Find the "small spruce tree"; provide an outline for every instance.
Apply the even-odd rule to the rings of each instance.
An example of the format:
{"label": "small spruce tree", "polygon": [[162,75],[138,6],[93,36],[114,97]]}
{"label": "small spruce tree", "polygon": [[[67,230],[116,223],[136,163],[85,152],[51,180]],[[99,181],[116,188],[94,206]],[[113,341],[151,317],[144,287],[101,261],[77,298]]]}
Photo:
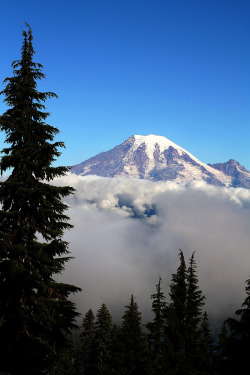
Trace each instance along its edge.
{"label": "small spruce tree", "polygon": [[6,87],[1,93],[5,96],[4,101],[10,108],[0,116],[0,131],[7,133],[5,142],[9,145],[2,150],[0,165],[1,174],[9,169],[10,175],[6,180],[0,183],[0,338],[0,349],[1,355],[0,370],[14,374],[30,374],[34,375],[42,373],[59,348],[67,346],[67,335],[75,325],[75,319],[78,315],[73,304],[68,298],[70,294],[81,290],[75,286],[55,281],[54,276],[62,272],[65,264],[69,259],[68,245],[63,239],[63,232],[71,227],[64,212],[67,208],[61,199],[74,192],[70,186],[54,186],[49,183],[54,177],[66,175],[67,168],[51,166],[60,153],[57,148],[65,146],[62,142],[53,142],[53,137],[59,133],[58,129],[44,122],[50,113],[44,112],[46,99],[57,96],[51,92],[38,92],[37,81],[45,77],[42,71],[43,65],[33,62],[34,51],[30,26],[27,31],[22,32],[24,37],[20,60],[12,62],[13,76],[5,79]]}
{"label": "small spruce tree", "polygon": [[156,293],[151,295],[152,303],[152,311],[154,315],[153,321],[146,324],[148,330],[148,334],[147,336],[149,344],[151,362],[152,374],[165,374],[166,370],[165,366],[164,343],[163,339],[164,335],[164,328],[165,322],[164,315],[164,311],[166,304],[165,300],[165,296],[162,290],[161,283],[161,277],[159,277],[159,281],[156,287]]}

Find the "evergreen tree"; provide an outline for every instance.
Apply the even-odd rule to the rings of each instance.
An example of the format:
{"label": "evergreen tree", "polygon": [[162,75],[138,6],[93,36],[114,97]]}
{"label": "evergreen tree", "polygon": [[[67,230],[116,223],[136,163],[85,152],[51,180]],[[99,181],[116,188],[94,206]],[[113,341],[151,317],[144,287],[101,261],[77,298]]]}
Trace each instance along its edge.
{"label": "evergreen tree", "polygon": [[67,208],[61,199],[74,192],[70,186],[61,187],[50,185],[49,181],[58,176],[63,176],[67,171],[67,167],[53,167],[52,163],[60,154],[57,148],[65,146],[62,142],[53,142],[53,137],[58,134],[58,129],[45,123],[48,114],[43,103],[48,98],[57,96],[51,92],[38,92],[37,81],[45,77],[42,71],[42,65],[33,62],[32,30],[30,28],[22,33],[24,38],[21,54],[21,59],[12,63],[13,77],[5,78],[6,88],[1,92],[5,97],[4,101],[10,107],[0,118],[0,130],[5,132],[8,146],[2,150],[3,155],[0,164],[1,174],[9,169],[12,173],[5,181],[0,183],[0,320],[0,348],[1,354],[0,371],[8,371],[14,374],[40,374],[57,350],[67,345],[67,335],[74,326],[77,315],[74,304],[68,299],[69,295],[80,290],[74,286],[54,281],[53,276],[63,271],[65,262],[69,260],[67,244],[62,238],[64,231],[71,227],[64,212]]}
{"label": "evergreen tree", "polygon": [[216,358],[217,362],[218,372],[221,375],[226,375],[231,373],[230,368],[230,362],[228,359],[228,344],[229,340],[227,326],[226,321],[224,321],[220,330],[218,337],[218,341],[216,349]]}
{"label": "evergreen tree", "polygon": [[204,312],[203,317],[201,324],[201,336],[199,346],[199,355],[197,359],[197,366],[200,370],[200,373],[205,375],[205,374],[209,375],[217,373],[216,372],[215,350],[214,341],[212,337],[209,325],[209,321],[208,316],[206,312]]}
{"label": "evergreen tree", "polygon": [[123,348],[120,335],[121,327],[116,324],[114,324],[112,329],[111,338],[111,352],[110,350],[111,356],[110,371],[110,375],[122,375],[123,373]]}
{"label": "evergreen tree", "polygon": [[152,305],[152,311],[154,315],[153,322],[149,322],[146,326],[149,332],[147,336],[149,344],[150,350],[152,374],[165,374],[166,369],[165,367],[164,344],[163,338],[164,336],[164,321],[165,323],[164,314],[164,310],[166,305],[164,292],[162,292],[161,283],[161,277],[159,277],[159,281],[156,287],[156,293],[151,295],[151,299],[153,300]]}
{"label": "evergreen tree", "polygon": [[206,355],[214,351],[214,341],[211,334],[207,312],[205,311],[203,315],[203,317],[201,327],[201,344],[202,350]]}
{"label": "evergreen tree", "polygon": [[[204,303],[205,296],[204,296],[199,288],[198,283],[198,278],[196,272],[196,264],[193,253],[189,261],[189,266],[187,272],[187,287],[186,310],[186,319],[185,317],[186,335],[185,343],[186,351],[186,362],[189,362],[189,368],[195,368],[200,360],[202,354],[200,349],[202,338],[201,323],[203,319],[202,312],[202,307]],[[203,323],[208,323],[205,316]],[[203,340],[206,340],[204,335]]]}
{"label": "evergreen tree", "polygon": [[248,365],[248,357],[250,350],[250,278],[246,282],[246,288],[245,288],[247,296],[242,304],[240,309],[236,310],[235,314],[240,319],[231,318],[227,318],[226,322],[231,331],[230,339],[228,340],[227,347],[227,352],[228,358],[231,362],[231,366],[236,372],[236,368],[238,372],[243,374]]}
{"label": "evergreen tree", "polygon": [[233,335],[239,337],[240,339],[249,340],[250,338],[250,280],[249,278],[246,282],[246,288],[245,288],[247,296],[240,309],[236,310],[235,315],[240,318],[239,319],[229,318],[227,319],[227,323],[231,330]]}
{"label": "evergreen tree", "polygon": [[170,303],[167,304],[165,311],[166,326],[165,331],[164,340],[166,348],[166,360],[169,374],[184,374],[186,370],[185,367],[185,353],[186,349],[185,345],[186,341],[186,324],[185,326],[186,314],[187,288],[186,279],[186,265],[183,253],[180,249],[179,258],[180,256],[180,265],[177,270],[177,273],[172,275],[172,281],[170,285]]}
{"label": "evergreen tree", "polygon": [[74,345],[74,340],[73,335],[69,335],[68,340],[70,344],[70,347],[68,344],[68,347],[60,350],[56,352],[56,358],[43,372],[44,375],[80,375],[77,370],[76,367],[76,349]]}
{"label": "evergreen tree", "polygon": [[78,355],[77,365],[78,371],[77,370],[78,375],[86,374],[90,374],[92,370],[93,366],[93,360],[92,356],[93,344],[95,336],[95,316],[91,308],[85,315],[82,325],[82,331],[80,337],[80,345]]}
{"label": "evergreen tree", "polygon": [[95,325],[95,330],[92,348],[92,353],[91,353],[93,369],[87,374],[103,375],[110,374],[111,361],[112,327],[113,327],[112,320],[110,313],[105,304],[102,304],[101,308],[97,311]]}
{"label": "evergreen tree", "polygon": [[196,265],[193,253],[189,261],[189,266],[187,270],[183,253],[180,249],[180,265],[177,270],[177,273],[172,275],[172,282],[170,286],[170,297],[171,301],[167,305],[165,310],[166,326],[164,339],[166,348],[166,359],[169,368],[168,370],[169,374],[198,374],[208,374],[205,363],[202,362],[205,346],[210,344],[207,331],[207,337],[202,329],[202,320],[205,328],[205,324],[208,324],[207,317],[203,318],[202,313],[202,308],[205,298],[199,288],[198,283],[198,279],[196,273]]}
{"label": "evergreen tree", "polygon": [[125,311],[122,320],[121,328],[120,333],[120,337],[122,344],[122,369],[121,373],[124,374],[137,375],[146,374],[147,363],[146,350],[146,344],[145,337],[142,331],[141,314],[138,309],[138,305],[135,301],[133,294],[130,299],[130,304],[125,306]]}

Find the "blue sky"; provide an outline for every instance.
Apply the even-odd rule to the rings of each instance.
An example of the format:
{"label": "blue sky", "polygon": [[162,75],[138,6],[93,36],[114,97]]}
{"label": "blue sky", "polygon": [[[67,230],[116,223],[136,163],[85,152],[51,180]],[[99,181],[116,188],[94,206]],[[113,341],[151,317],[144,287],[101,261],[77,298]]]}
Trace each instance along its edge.
{"label": "blue sky", "polygon": [[[1,1],[1,29],[0,91],[4,88],[1,81],[12,74],[11,65],[12,61],[20,58],[20,50],[22,43],[22,32],[27,21],[30,25],[34,35],[35,61],[43,64],[46,77],[39,85],[40,91],[54,91],[60,98],[48,100],[46,106],[51,115],[47,121],[61,130],[58,139],[65,142],[66,148],[56,164],[73,165],[121,143],[134,134],[161,134],[186,149],[203,162],[225,162],[232,157],[250,170],[250,47],[250,0],[70,0],[46,0],[42,2],[34,0]],[[0,113],[6,111],[1,96]],[[3,147],[4,134],[0,134],[0,148]]]}

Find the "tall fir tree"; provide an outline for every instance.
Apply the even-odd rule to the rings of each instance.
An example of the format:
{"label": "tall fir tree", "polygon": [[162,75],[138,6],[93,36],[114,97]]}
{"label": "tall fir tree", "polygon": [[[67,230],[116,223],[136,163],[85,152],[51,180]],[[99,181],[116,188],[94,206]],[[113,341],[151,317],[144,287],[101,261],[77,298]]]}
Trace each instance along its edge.
{"label": "tall fir tree", "polygon": [[164,340],[166,349],[166,360],[168,368],[166,373],[173,374],[184,374],[186,370],[185,366],[186,336],[186,327],[185,323],[186,317],[187,285],[186,279],[187,273],[185,260],[182,250],[179,251],[180,264],[177,270],[176,274],[172,274],[172,280],[170,286],[170,302],[166,305],[165,312],[166,327],[165,328]]}
{"label": "tall fir tree", "polygon": [[120,333],[120,339],[122,344],[121,361],[122,366],[121,370],[121,374],[132,375],[141,375],[147,373],[147,356],[146,341],[145,336],[142,330],[141,315],[137,304],[133,295],[131,295],[130,302],[125,308],[124,314],[122,318]]}
{"label": "tall fir tree", "polygon": [[169,366],[168,370],[169,374],[173,374],[178,375],[187,374],[208,374],[206,367],[206,361],[202,362],[205,346],[210,344],[210,338],[203,336],[202,325],[203,319],[202,309],[205,297],[199,288],[198,279],[196,272],[196,265],[193,253],[190,259],[188,269],[186,266],[185,259],[182,251],[180,249],[180,265],[177,270],[177,273],[172,275],[172,281],[170,287],[170,301],[165,310],[166,326],[164,339],[166,348],[166,360]]}
{"label": "tall fir tree", "polygon": [[92,370],[93,364],[92,352],[95,335],[95,316],[92,310],[88,310],[83,319],[82,326],[82,331],[80,335],[80,342],[79,349],[77,357],[77,371],[78,375],[90,374]]}
{"label": "tall fir tree", "polygon": [[90,372],[88,372],[88,375],[106,375],[110,374],[111,362],[111,356],[112,334],[113,325],[112,321],[112,317],[106,305],[102,304],[96,315],[95,328],[94,326],[95,331],[94,336],[91,355],[92,359],[92,364],[93,366]]}
{"label": "tall fir tree", "polygon": [[0,118],[0,130],[6,133],[5,142],[9,145],[2,150],[2,156],[0,164],[1,174],[7,170],[11,172],[8,178],[0,184],[0,321],[0,350],[1,354],[0,369],[15,374],[40,374],[46,366],[46,362],[51,360],[58,347],[65,347],[67,343],[67,334],[74,327],[77,314],[74,304],[68,298],[70,294],[81,290],[75,286],[55,281],[53,276],[62,272],[65,264],[70,258],[67,244],[63,239],[63,232],[71,227],[64,212],[67,208],[61,199],[73,193],[73,189],[68,186],[61,187],[48,184],[54,177],[66,175],[67,168],[51,166],[60,153],[57,148],[65,146],[62,142],[53,142],[54,136],[58,134],[58,129],[44,122],[49,114],[45,110],[44,102],[49,98],[57,96],[51,92],[38,92],[37,81],[45,77],[42,71],[42,65],[32,61],[34,53],[31,28],[27,25],[29,30],[22,33],[24,38],[21,53],[21,59],[12,63],[13,77],[5,78],[6,88],[1,92],[5,97],[4,102],[10,107]]}
{"label": "tall fir tree", "polygon": [[186,327],[186,336],[185,341],[186,361],[191,369],[196,367],[200,358],[202,354],[200,349],[201,349],[202,334],[201,327],[201,323],[203,320],[202,308],[204,304],[205,297],[200,289],[199,289],[197,273],[196,272],[196,264],[193,253],[189,261],[189,266],[187,270],[187,286],[186,309],[185,325]]}
{"label": "tall fir tree", "polygon": [[165,326],[164,312],[166,304],[165,300],[165,296],[162,290],[161,283],[161,277],[159,277],[159,281],[156,287],[156,293],[151,295],[152,303],[153,321],[146,324],[148,330],[148,334],[147,336],[149,344],[150,350],[150,354],[152,374],[162,375],[166,373],[166,369],[164,347],[164,343],[163,339],[164,335],[164,324]]}

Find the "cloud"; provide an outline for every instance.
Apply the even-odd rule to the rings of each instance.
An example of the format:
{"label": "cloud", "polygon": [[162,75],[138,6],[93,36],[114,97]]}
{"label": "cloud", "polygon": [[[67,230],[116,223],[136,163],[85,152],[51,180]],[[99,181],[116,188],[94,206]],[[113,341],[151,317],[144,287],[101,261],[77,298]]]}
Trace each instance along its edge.
{"label": "cloud", "polygon": [[214,327],[225,318],[233,315],[234,311],[240,307],[245,297],[245,281],[250,275],[250,233],[249,229],[250,217],[250,190],[239,188],[222,188],[195,181],[185,184],[178,184],[174,182],[154,182],[129,178],[103,178],[92,176],[81,177],[69,173],[66,177],[53,180],[55,184],[73,186],[76,190],[75,194],[67,197],[66,202],[69,206],[68,215],[75,228],[65,233],[65,238],[69,243],[69,249],[75,258],[66,264],[66,268],[60,278],[63,282],[70,282],[84,289],[73,297],[79,310],[83,315],[91,307],[95,312],[104,301],[117,321],[122,317],[124,305],[128,304],[131,293],[135,296],[146,323],[151,317],[151,306],[150,295],[155,292],[155,286],[161,274],[165,294],[168,300],[169,285],[172,273],[176,272],[179,262],[178,251],[182,248],[187,262],[194,250],[200,287],[206,297],[206,308]]}
{"label": "cloud", "polygon": [[171,182],[153,182],[129,178],[101,178],[92,176],[82,177],[70,174],[54,183],[73,186],[76,190],[75,195],[67,198],[67,203],[70,207],[68,213],[75,228],[64,235],[69,244],[69,248],[75,258],[68,263],[62,277],[65,282],[70,282],[79,286],[84,290],[74,298],[80,311],[84,314],[90,307],[95,311],[105,302],[116,319],[122,316],[124,307],[128,302],[131,294],[134,293],[145,321],[149,319],[151,306],[150,295],[155,292],[155,285],[160,274],[163,280],[163,288],[168,299],[168,285],[179,264],[178,251],[182,248],[187,262],[194,250],[195,252],[199,284],[206,297],[206,308],[212,321],[230,316],[239,308],[245,297],[245,281],[250,275],[249,249],[250,237],[249,225],[250,219],[250,191],[245,189],[231,189],[215,187],[202,182],[194,182],[182,185]]}

